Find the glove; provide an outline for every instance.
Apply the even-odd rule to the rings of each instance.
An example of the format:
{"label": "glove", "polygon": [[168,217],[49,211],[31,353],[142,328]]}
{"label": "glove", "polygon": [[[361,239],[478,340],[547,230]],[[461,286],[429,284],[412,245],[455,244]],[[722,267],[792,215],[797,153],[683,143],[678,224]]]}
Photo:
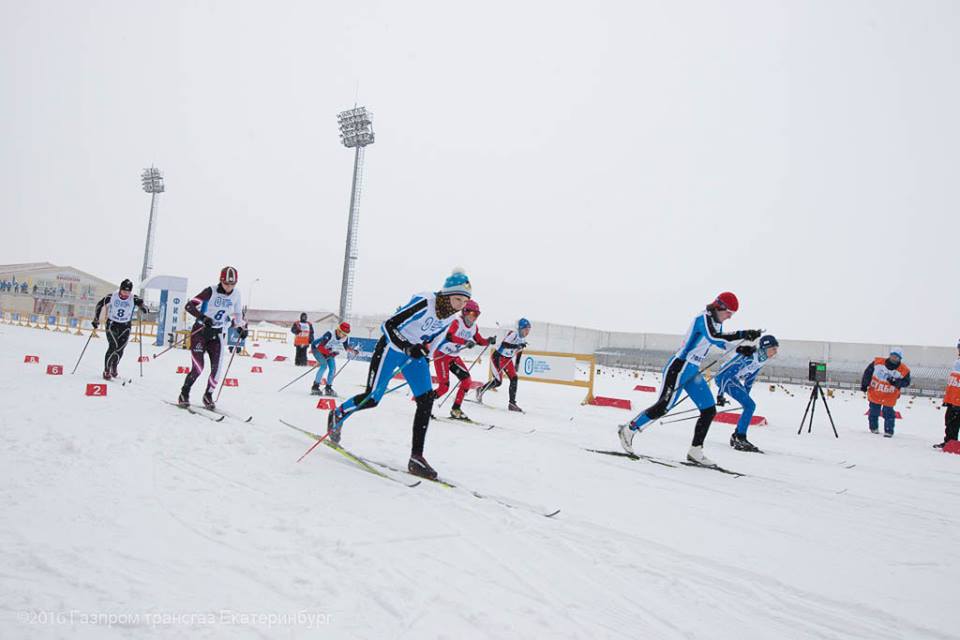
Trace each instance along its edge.
{"label": "glove", "polygon": [[464,346],[465,349],[471,349],[475,347],[476,346],[476,342],[475,341],[471,339],[466,342]]}
{"label": "glove", "polygon": [[490,336],[487,340],[489,345],[495,345],[497,340],[497,338],[494,334],[494,336]]}
{"label": "glove", "polygon": [[739,337],[745,340],[752,341],[756,340],[762,336],[762,332],[758,330],[749,329],[751,330],[743,330],[739,331]]}
{"label": "glove", "polygon": [[722,394],[718,394],[716,401],[717,405],[722,407],[728,404],[728,402],[725,396],[721,393]]}
{"label": "glove", "polygon": [[95,319],[91,321],[91,325],[93,329],[98,329],[100,323],[99,322],[97,319]]}
{"label": "glove", "polygon": [[213,328],[213,321],[210,317],[204,316],[204,317],[202,321],[205,330],[209,330],[209,329]]}
{"label": "glove", "polygon": [[748,345],[741,345],[736,348],[736,353],[747,357],[751,357],[756,351],[756,347]]}
{"label": "glove", "polygon": [[422,344],[417,344],[413,345],[410,345],[404,348],[404,353],[410,357],[414,359],[419,359],[425,357],[428,353],[428,349],[426,345]]}
{"label": "glove", "polygon": [[866,393],[868,389],[866,386],[862,386],[860,391]]}
{"label": "glove", "polygon": [[241,341],[242,340],[246,338],[248,334],[248,329],[244,327],[240,327],[237,329],[238,337]]}

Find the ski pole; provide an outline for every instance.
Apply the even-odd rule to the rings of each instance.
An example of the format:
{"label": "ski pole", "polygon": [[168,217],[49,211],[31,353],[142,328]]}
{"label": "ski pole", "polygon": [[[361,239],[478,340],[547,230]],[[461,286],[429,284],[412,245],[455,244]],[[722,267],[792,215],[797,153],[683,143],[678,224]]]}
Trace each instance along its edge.
{"label": "ski pole", "polygon": [[140,369],[140,377],[143,378],[143,363],[142,359],[143,351],[143,314],[142,310],[138,310],[139,322],[139,356],[138,360]]}
{"label": "ski pole", "polygon": [[[317,447],[321,442],[327,438],[331,431],[329,429],[325,434],[318,439],[297,461],[298,463]],[[391,378],[401,372],[407,366],[415,360],[413,358],[409,358],[403,365],[399,367],[391,374]],[[361,402],[357,406],[355,411],[360,409],[364,405],[373,397],[372,389]],[[405,383],[387,391],[382,395],[386,395],[406,385]],[[337,428],[340,426],[335,423],[333,428]]]}
{"label": "ski pole", "polygon": [[353,357],[355,358],[348,357],[346,363],[341,369],[337,371],[328,383],[328,385],[332,385],[332,383],[340,374],[345,369],[349,366],[349,364],[357,358]]}
{"label": "ski pole", "polygon": [[75,373],[90,342],[95,332],[91,331],[78,359],[76,364],[71,373],[71,375],[75,374]]}
{"label": "ski pole", "polygon": [[[467,369],[468,377],[470,372],[473,368],[479,361],[490,346],[489,342]],[[457,385],[452,388],[444,397],[441,402],[438,406],[442,407],[451,394],[458,388],[462,385],[463,381],[468,378],[463,378],[458,381]]]}
{"label": "ski pole", "polygon": [[290,386],[319,367],[319,363],[318,363],[303,373],[299,375],[294,379],[280,388],[278,392],[282,391]]}
{"label": "ski pole", "polygon": [[[682,418],[677,418],[670,420],[662,421],[661,424],[667,424],[675,422],[685,421],[695,419],[697,419],[701,416],[697,415],[695,416],[689,416]],[[718,411],[717,414],[734,412],[742,409],[742,407],[737,407],[728,409]],[[700,409],[696,409],[693,411],[697,411]]]}
{"label": "ski pole", "polygon": [[[214,401],[215,403],[219,401],[219,398],[221,393],[227,377],[234,358],[236,354],[236,346],[232,352],[220,384],[217,395]],[[229,335],[227,341],[229,349]],[[238,341],[239,344],[239,338]]]}
{"label": "ski pole", "polygon": [[[169,351],[177,347],[185,341],[188,336],[183,336],[175,341],[168,347],[162,351],[156,354],[153,354],[152,359],[156,359]],[[194,330],[188,335],[191,339],[197,332],[203,328],[203,324],[201,326]]]}

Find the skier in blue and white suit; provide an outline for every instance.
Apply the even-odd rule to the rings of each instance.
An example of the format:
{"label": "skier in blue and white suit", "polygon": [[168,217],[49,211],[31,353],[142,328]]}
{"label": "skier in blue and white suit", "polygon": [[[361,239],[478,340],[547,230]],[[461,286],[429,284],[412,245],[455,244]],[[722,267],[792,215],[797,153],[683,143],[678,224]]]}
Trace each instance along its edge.
{"label": "skier in blue and white suit", "polygon": [[735,430],[730,439],[730,445],[738,450],[759,453],[759,449],[747,440],[747,431],[757,405],[750,395],[753,384],[761,370],[778,352],[779,343],[773,335],[765,335],[760,338],[758,346],[742,345],[736,348],[737,355],[720,370],[715,379],[718,390],[717,397],[717,404],[722,407],[727,403],[726,396],[728,395],[742,406],[742,412]]}
{"label": "skier in blue and white suit", "polygon": [[471,297],[471,285],[467,275],[457,269],[446,280],[441,291],[417,294],[382,324],[382,335],[373,352],[365,391],[345,402],[328,416],[328,433],[332,441],[339,442],[342,423],[353,413],[376,406],[384,394],[393,375],[399,371],[407,381],[417,405],[413,423],[412,449],[408,469],[411,473],[434,480],[438,474],[423,457],[423,449],[434,398],[431,376],[427,357],[437,345],[432,344],[435,339],[444,335],[457,314]]}
{"label": "skier in blue and white suit", "polygon": [[628,423],[620,426],[619,435],[623,449],[633,455],[632,441],[635,434],[663,416],[678,403],[683,392],[687,393],[701,411],[696,424],[692,445],[687,455],[688,461],[707,466],[716,465],[702,454],[702,446],[716,412],[715,402],[708,384],[701,374],[700,366],[712,347],[717,347],[726,350],[731,342],[739,340],[756,340],[762,333],[756,330],[744,330],[728,333],[722,332],[722,322],[730,318],[739,308],[738,298],[732,292],[724,292],[708,305],[703,313],[694,319],[684,339],[682,347],[668,362],[663,371],[663,380],[657,401]]}

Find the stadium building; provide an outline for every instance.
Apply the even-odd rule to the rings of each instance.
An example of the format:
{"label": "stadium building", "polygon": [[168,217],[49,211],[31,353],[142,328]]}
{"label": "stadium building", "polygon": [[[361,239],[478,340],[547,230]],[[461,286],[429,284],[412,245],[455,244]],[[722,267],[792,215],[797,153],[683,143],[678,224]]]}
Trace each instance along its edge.
{"label": "stadium building", "polygon": [[116,289],[117,285],[70,266],[58,266],[47,262],[0,265],[0,311],[42,315],[58,315],[63,318],[79,317],[92,318],[97,300]]}

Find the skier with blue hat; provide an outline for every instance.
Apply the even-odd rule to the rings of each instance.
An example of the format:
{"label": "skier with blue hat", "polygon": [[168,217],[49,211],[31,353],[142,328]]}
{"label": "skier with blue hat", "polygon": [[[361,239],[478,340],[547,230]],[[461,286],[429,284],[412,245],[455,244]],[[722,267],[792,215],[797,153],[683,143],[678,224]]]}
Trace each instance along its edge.
{"label": "skier with blue hat", "polygon": [[505,373],[510,380],[508,410],[516,412],[523,412],[516,402],[518,383],[517,370],[523,350],[527,348],[526,339],[531,330],[531,322],[525,318],[520,318],[515,328],[509,331],[491,357],[491,379],[484,385],[476,390],[476,401],[482,403],[484,394],[490,389],[499,387],[502,383],[502,378]]}
{"label": "skier with blue hat", "polygon": [[356,412],[377,406],[394,374],[398,372],[405,378],[416,402],[416,410],[414,415],[411,453],[407,470],[412,474],[429,479],[436,479],[437,473],[422,455],[434,399],[428,357],[439,343],[434,344],[435,339],[444,335],[457,314],[471,297],[472,289],[469,279],[463,270],[455,269],[439,291],[416,294],[381,325],[382,334],[374,349],[371,360],[366,390],[350,399],[328,414],[328,431],[330,440],[339,444],[343,422]]}
{"label": "skier with blue hat", "polygon": [[757,447],[747,440],[747,431],[756,408],[756,402],[749,396],[753,385],[761,369],[778,353],[779,343],[773,335],[768,334],[761,337],[757,347],[749,345],[741,345],[736,348],[736,354],[720,371],[714,379],[718,389],[717,406],[727,405],[726,395],[730,397],[741,405],[742,411],[735,430],[730,439],[730,446],[739,451],[756,452],[763,453]]}

